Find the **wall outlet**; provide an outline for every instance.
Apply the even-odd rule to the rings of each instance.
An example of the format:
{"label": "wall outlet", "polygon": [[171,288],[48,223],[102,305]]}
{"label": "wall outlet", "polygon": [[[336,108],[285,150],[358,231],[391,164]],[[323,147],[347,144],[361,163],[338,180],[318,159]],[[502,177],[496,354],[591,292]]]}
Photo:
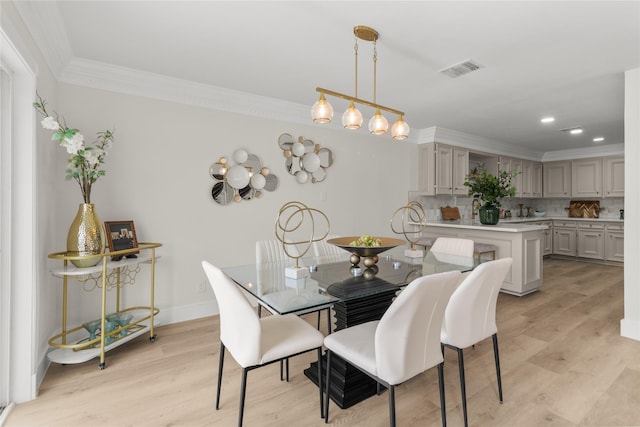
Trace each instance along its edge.
{"label": "wall outlet", "polygon": [[197,286],[197,292],[199,293],[203,293],[206,291],[206,287],[207,283],[206,281],[201,281]]}

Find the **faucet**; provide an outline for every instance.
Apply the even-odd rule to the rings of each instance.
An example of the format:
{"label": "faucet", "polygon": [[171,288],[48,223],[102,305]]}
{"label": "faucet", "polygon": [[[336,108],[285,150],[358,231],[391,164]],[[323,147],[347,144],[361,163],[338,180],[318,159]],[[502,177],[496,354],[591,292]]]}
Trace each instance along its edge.
{"label": "faucet", "polygon": [[477,210],[479,209],[480,205],[480,200],[476,198],[474,198],[471,205],[471,217],[472,221],[475,221],[475,218],[477,214]]}

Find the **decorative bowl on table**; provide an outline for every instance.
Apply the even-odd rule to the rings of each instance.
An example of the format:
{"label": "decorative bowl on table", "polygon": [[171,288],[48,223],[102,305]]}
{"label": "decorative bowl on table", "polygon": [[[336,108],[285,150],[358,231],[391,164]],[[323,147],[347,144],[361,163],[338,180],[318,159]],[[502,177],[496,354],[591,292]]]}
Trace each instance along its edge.
{"label": "decorative bowl on table", "polygon": [[546,215],[546,211],[541,211],[535,210],[533,213],[534,216],[537,217],[544,217]]}
{"label": "decorative bowl on table", "polygon": [[369,267],[376,264],[378,260],[378,254],[404,244],[407,242],[403,240],[395,238],[381,237],[373,237],[373,239],[378,241],[379,245],[375,246],[355,246],[351,244],[357,242],[362,236],[349,236],[330,239],[327,242],[343,249],[352,254],[350,260],[353,265],[359,264],[361,258],[365,258],[363,261],[366,267]]}

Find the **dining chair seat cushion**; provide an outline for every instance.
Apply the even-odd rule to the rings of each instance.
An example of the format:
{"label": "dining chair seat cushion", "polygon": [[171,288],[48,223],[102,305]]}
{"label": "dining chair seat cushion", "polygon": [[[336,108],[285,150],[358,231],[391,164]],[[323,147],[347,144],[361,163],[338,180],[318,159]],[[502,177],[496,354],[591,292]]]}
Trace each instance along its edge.
{"label": "dining chair seat cushion", "polygon": [[375,341],[374,339],[379,320],[364,323],[335,332],[327,336],[324,341],[326,347],[338,354],[344,359],[359,367],[361,369],[377,377],[378,375],[376,367],[375,348]]}
{"label": "dining chair seat cushion", "polygon": [[290,355],[302,352],[322,346],[324,338],[323,334],[311,325],[296,315],[288,314],[289,315],[270,316],[260,319],[262,331],[261,350],[261,359],[254,364],[263,364],[286,357]]}

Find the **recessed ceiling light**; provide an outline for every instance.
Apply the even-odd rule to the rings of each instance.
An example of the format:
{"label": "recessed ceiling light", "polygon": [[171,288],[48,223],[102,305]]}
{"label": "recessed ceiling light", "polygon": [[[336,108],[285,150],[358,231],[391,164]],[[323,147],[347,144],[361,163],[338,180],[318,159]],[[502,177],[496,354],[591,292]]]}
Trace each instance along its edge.
{"label": "recessed ceiling light", "polygon": [[543,123],[551,123],[555,121],[555,118],[550,116],[546,117],[545,117],[540,120]]}
{"label": "recessed ceiling light", "polygon": [[583,133],[583,129],[578,127],[579,128],[574,128],[569,131],[571,133],[569,134],[575,135]]}
{"label": "recessed ceiling light", "polygon": [[593,142],[600,142],[604,141],[605,138],[603,137],[597,137],[593,139]]}

